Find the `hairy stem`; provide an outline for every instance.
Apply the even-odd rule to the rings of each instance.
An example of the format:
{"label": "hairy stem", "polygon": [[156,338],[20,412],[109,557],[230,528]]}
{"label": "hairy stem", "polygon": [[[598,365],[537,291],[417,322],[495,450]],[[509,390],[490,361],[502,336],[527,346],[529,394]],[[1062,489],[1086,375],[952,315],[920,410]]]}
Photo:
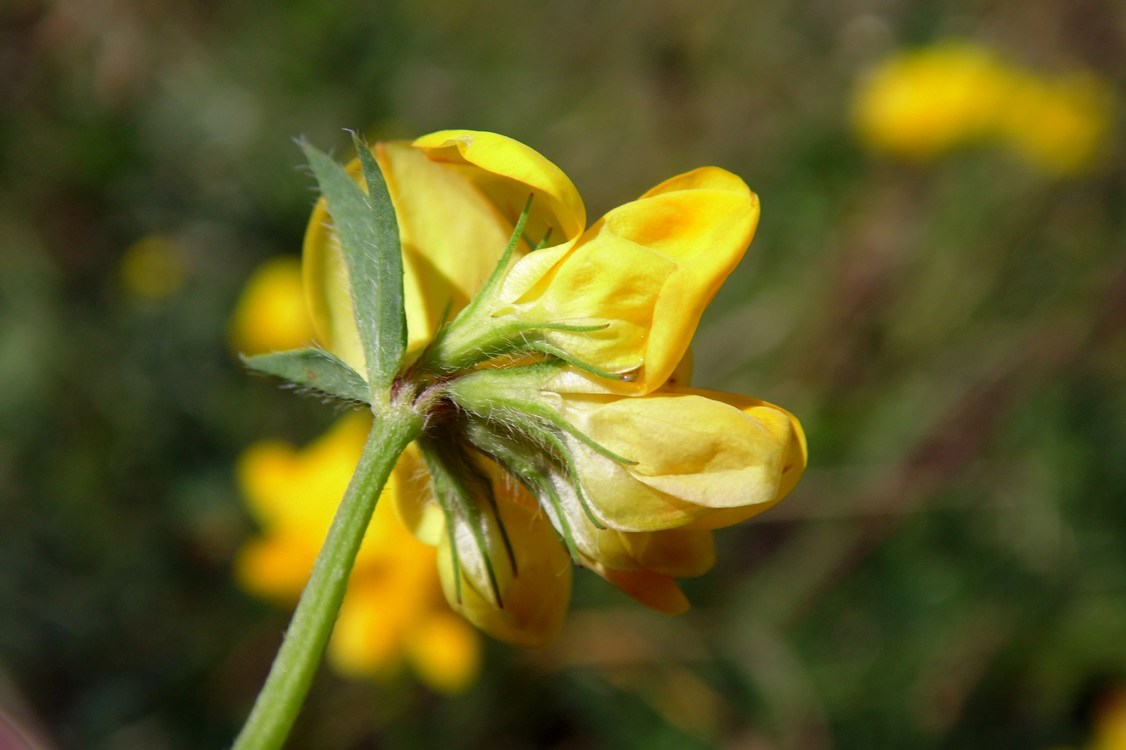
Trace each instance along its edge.
{"label": "hairy stem", "polygon": [[330,528],[266,681],[244,726],[233,746],[233,750],[276,750],[282,747],[305,699],[340,608],[355,559],[382,490],[400,454],[421,431],[422,422],[414,412],[405,409],[391,412],[376,419],[355,472]]}

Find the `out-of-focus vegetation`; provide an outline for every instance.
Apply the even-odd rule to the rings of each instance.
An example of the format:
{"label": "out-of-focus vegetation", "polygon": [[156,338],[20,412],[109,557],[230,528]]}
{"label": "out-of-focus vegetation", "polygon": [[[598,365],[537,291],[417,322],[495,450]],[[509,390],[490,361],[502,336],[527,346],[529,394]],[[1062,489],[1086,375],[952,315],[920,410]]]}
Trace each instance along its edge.
{"label": "out-of-focus vegetation", "polygon": [[903,49],[955,37],[988,47],[1021,68],[1061,78],[1080,70],[1100,80],[1120,117],[1126,59],[1126,11],[1113,0],[1051,3],[807,2],[380,2],[179,3],[132,0],[8,0],[0,13],[0,713],[44,747],[101,749],[222,747],[236,733],[275,651],[288,614],[238,590],[231,572],[237,549],[257,532],[235,485],[235,456],[263,437],[309,444],[339,415],[241,371],[228,340],[229,322],[249,273],[267,257],[297,253],[314,196],[292,136],[346,152],[341,127],[363,127],[371,138],[405,137],[451,126],[496,130],[531,144],[575,179],[593,217],[683,169],[713,162],[741,174],[764,201],[760,233],[697,334],[695,384],[753,394],[791,407],[808,429],[812,466],[792,498],[750,524],[721,532],[718,569],[686,587],[696,608],[678,619],[647,612],[590,575],[578,574],[574,611],[557,646],[532,654],[490,643],[477,684],[458,698],[437,697],[407,673],[389,682],[344,679],[322,671],[291,747],[825,748],[1086,746],[1102,695],[1126,673],[1126,182],[1120,120],[1112,120],[1097,159],[1064,176],[985,143],[906,162],[865,147],[852,129],[850,97],[871,70]]}

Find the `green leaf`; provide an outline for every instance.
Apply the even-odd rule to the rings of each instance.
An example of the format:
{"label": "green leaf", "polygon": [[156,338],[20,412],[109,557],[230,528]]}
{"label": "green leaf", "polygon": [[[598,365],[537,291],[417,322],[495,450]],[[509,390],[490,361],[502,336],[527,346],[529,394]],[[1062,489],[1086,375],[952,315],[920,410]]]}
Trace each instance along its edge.
{"label": "green leaf", "polygon": [[353,133],[367,188],[366,194],[342,167],[325,154],[307,143],[301,144],[327,202],[342,248],[347,267],[356,322],[364,352],[372,398],[364,399],[385,401],[406,349],[407,333],[403,295],[403,276],[402,253],[396,216],[383,176],[368,147]]}
{"label": "green leaf", "polygon": [[316,391],[340,399],[353,402],[368,403],[371,398],[369,386],[362,376],[337,357],[321,349],[310,348],[241,358],[246,366],[256,371],[284,379],[302,388]]}

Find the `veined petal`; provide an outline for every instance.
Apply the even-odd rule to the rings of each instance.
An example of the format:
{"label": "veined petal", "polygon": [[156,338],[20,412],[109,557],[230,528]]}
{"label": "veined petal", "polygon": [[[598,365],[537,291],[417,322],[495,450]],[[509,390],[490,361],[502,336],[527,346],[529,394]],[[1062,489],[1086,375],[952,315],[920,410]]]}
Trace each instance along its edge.
{"label": "veined petal", "polygon": [[695,394],[728,404],[752,416],[777,412],[785,416],[788,423],[788,429],[779,419],[772,417],[762,422],[769,428],[775,429],[778,439],[787,443],[782,464],[782,475],[775,499],[770,502],[758,505],[712,511],[691,524],[690,527],[702,529],[715,529],[737,524],[768,509],[788,495],[796,486],[804,473],[808,459],[808,450],[806,436],[798,419],[790,412],[774,404],[738,394],[685,388],[668,388],[670,392]]}
{"label": "veined petal", "polygon": [[596,443],[636,463],[620,464],[584,446],[575,449],[583,458],[576,461],[591,503],[606,524],[623,530],[646,531],[692,525],[705,528],[732,523],[728,518],[747,517],[777,501],[793,487],[805,466],[804,436],[792,415],[765,402],[686,388],[662,390],[640,398],[572,395],[564,399],[564,416]]}
{"label": "veined petal", "polygon": [[679,528],[694,523],[705,514],[706,509],[656,489],[636,480],[625,466],[597,452],[587,445],[568,435],[563,438],[576,463],[582,484],[593,511],[605,525],[621,531],[644,532]]}
{"label": "veined petal", "polygon": [[[404,291],[408,332],[408,352],[416,352],[430,341],[447,311],[451,317],[462,308],[490,274],[507,243],[513,224],[463,173],[428,159],[424,152],[402,143],[378,144],[372,149],[386,180],[396,212],[404,256]],[[363,374],[364,360],[354,319],[347,272],[336,233],[323,198],[316,205],[307,230],[304,247],[305,284],[314,325],[321,344]],[[347,168],[359,183],[362,179],[358,161],[353,161]]]}
{"label": "veined petal", "polygon": [[487,551],[497,582],[503,606],[498,606],[493,597],[484,559],[470,531],[458,528],[453,535],[456,544],[460,587],[456,579],[449,533],[442,535],[438,554],[439,570],[443,589],[450,606],[477,626],[499,640],[530,647],[541,647],[554,639],[562,625],[569,602],[571,582],[571,563],[549,522],[534,509],[500,495],[496,502],[516,559],[516,571],[512,566],[498,526],[492,522],[486,536]]}
{"label": "veined petal", "polygon": [[572,182],[556,165],[531,148],[513,139],[490,132],[463,130],[444,130],[420,137],[411,145],[424,152],[429,159],[459,172],[496,206],[512,227],[530,194],[534,193],[533,209],[525,233],[534,242],[538,242],[551,230],[549,245],[564,243],[582,233],[586,221],[585,208]]}
{"label": "veined petal", "polygon": [[518,261],[510,274],[521,282],[506,285],[506,293],[515,311],[525,319],[579,324],[608,323],[610,327],[593,333],[550,331],[548,339],[572,355],[599,368],[623,376],[620,380],[594,380],[585,385],[565,376],[555,386],[557,390],[646,394],[663,385],[684,356],[703,310],[741,258],[756,229],[759,212],[758,199],[736,175],[711,166],[675,177],[653,188],[637,200],[611,211],[586,232],[572,248],[559,250],[553,258],[534,253]]}

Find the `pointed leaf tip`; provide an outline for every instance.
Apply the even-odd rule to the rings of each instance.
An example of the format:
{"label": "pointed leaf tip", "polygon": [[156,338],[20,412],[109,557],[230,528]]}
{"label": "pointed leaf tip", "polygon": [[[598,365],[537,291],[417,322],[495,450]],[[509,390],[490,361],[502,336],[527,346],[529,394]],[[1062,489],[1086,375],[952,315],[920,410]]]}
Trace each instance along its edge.
{"label": "pointed leaf tip", "polygon": [[339,238],[348,273],[356,322],[364,352],[372,400],[384,398],[377,394],[387,394],[398,370],[406,347],[407,335],[403,294],[403,275],[402,254],[397,221],[387,186],[379,167],[369,148],[353,133],[367,192],[360,188],[346,170],[325,154],[302,139],[298,141],[317,179]]}
{"label": "pointed leaf tip", "polygon": [[256,371],[283,379],[300,387],[312,390],[344,401],[368,403],[371,397],[369,386],[362,376],[337,357],[320,349],[310,348],[268,354],[240,357],[247,367]]}

